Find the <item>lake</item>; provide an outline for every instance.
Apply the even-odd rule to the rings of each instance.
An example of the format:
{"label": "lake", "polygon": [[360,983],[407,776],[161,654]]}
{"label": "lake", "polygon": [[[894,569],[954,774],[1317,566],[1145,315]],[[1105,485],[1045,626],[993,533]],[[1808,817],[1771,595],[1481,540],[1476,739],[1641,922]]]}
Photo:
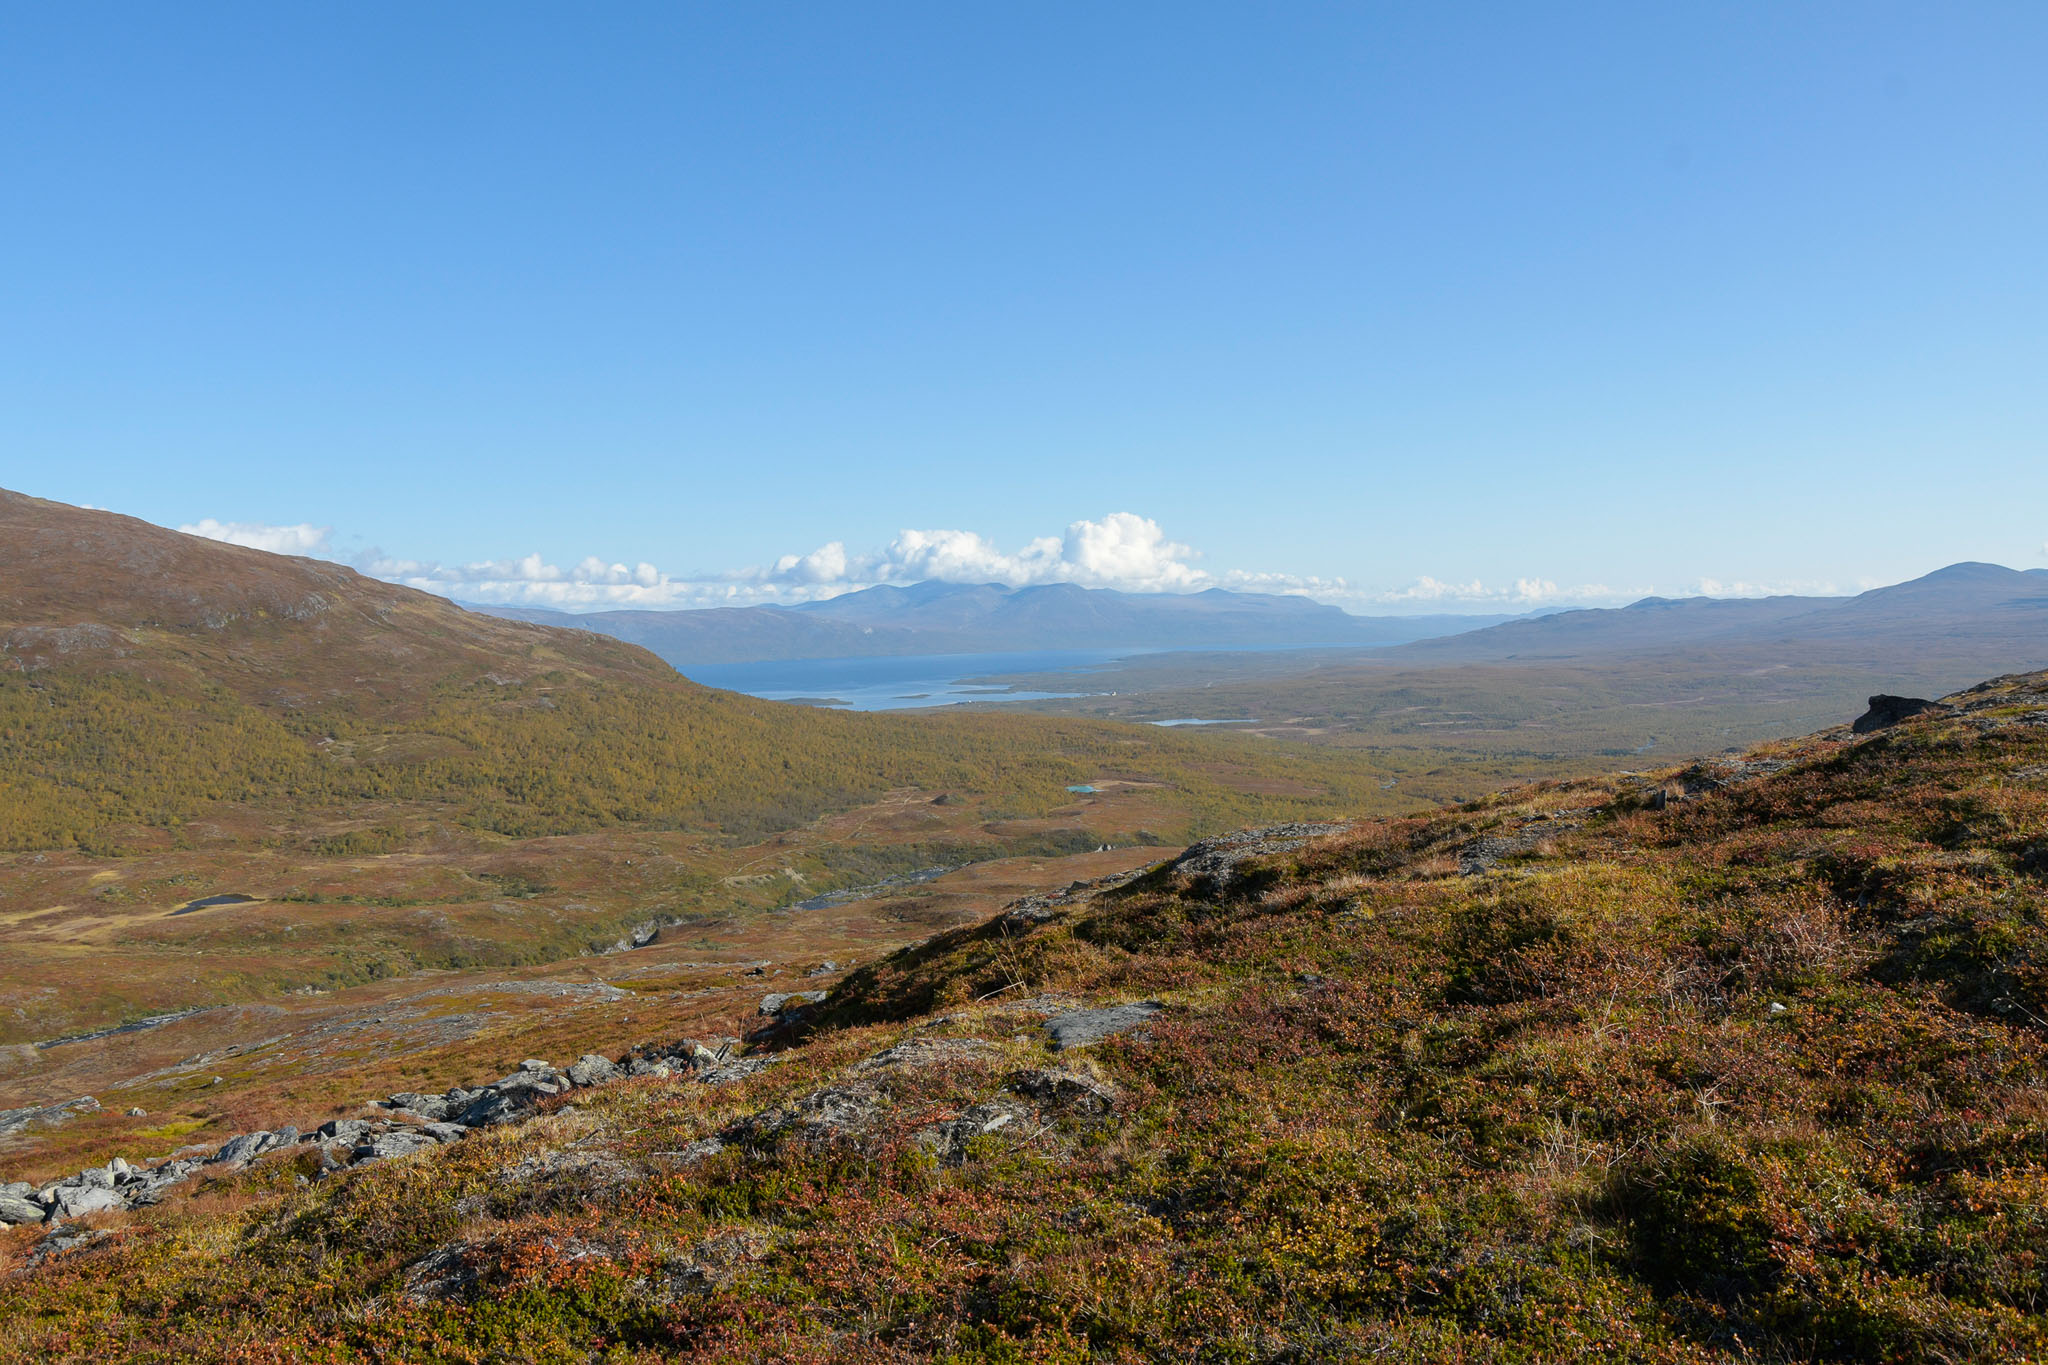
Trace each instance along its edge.
{"label": "lake", "polygon": [[972,679],[1001,675],[1091,668],[1143,652],[1127,650],[1046,651],[798,660],[700,666],[684,670],[692,681],[769,700],[804,701],[851,710],[871,711],[960,704],[981,700],[1023,701],[1071,697],[1084,693],[1016,690],[972,683]]}

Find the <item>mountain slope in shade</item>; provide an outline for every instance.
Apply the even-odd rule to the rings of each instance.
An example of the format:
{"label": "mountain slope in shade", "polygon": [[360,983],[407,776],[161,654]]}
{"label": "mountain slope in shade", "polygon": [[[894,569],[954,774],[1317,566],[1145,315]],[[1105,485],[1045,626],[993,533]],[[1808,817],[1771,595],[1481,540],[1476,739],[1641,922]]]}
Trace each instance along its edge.
{"label": "mountain slope in shade", "polygon": [[681,611],[614,611],[574,614],[535,608],[477,607],[509,618],[598,631],[642,645],[679,668],[734,662],[893,655],[994,653],[1073,649],[1212,649],[1390,645],[1487,626],[1510,618],[1499,616],[1360,617],[1301,597],[1212,589],[1192,594],[1132,593],[1060,583],[1013,590],[1000,584],[957,584],[932,581],[906,586],[884,585],[793,607],[722,608]]}

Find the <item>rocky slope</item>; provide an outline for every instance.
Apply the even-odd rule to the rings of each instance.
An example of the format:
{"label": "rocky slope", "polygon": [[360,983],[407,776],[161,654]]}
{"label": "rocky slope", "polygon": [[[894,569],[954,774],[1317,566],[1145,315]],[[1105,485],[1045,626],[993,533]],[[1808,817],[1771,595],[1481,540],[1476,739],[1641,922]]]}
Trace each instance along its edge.
{"label": "rocky slope", "polygon": [[748,1042],[749,1073],[707,1086],[695,1066],[539,1095],[529,1117],[435,1145],[422,1112],[416,1151],[327,1175],[319,1143],[296,1143],[192,1173],[197,1196],[6,1234],[19,1270],[0,1309],[0,1349],[14,1358],[1027,1360],[2024,1360],[2048,1354],[2048,929],[2048,675],[2000,679],[1859,736],[1846,727],[1721,763],[1515,790],[1435,816],[1216,840],[1135,879],[1040,897],[867,967]]}

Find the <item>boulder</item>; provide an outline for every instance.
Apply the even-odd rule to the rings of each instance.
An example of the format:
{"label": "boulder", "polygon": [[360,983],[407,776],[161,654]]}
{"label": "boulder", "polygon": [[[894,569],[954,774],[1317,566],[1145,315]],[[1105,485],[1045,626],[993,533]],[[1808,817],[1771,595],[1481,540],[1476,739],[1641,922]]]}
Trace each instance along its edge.
{"label": "boulder", "polygon": [[1157,1001],[1139,1001],[1111,1007],[1069,1011],[1047,1019],[1044,1025],[1056,1048],[1062,1051],[1094,1044],[1108,1038],[1136,1030],[1163,1011],[1164,1005]]}
{"label": "boulder", "polygon": [[125,1202],[120,1195],[110,1188],[93,1186],[64,1186],[56,1189],[51,1216],[53,1220],[77,1218],[90,1213],[114,1210],[125,1207]]}
{"label": "boulder", "polygon": [[23,1195],[10,1193],[0,1193],[0,1224],[12,1225],[42,1223],[47,1212],[42,1205]]}
{"label": "boulder", "polygon": [[199,1161],[187,1159],[167,1162],[151,1170],[138,1172],[134,1183],[124,1183],[121,1192],[130,1206],[154,1204],[162,1197],[163,1193],[188,1177],[202,1165]]}
{"label": "boulder", "polygon": [[440,1143],[457,1141],[467,1136],[469,1130],[459,1124],[443,1122],[433,1122],[423,1126],[419,1131]]}
{"label": "boulder", "polygon": [[569,1080],[579,1088],[601,1084],[616,1079],[620,1073],[617,1066],[608,1059],[594,1054],[586,1054],[569,1068],[567,1074]]}
{"label": "boulder", "polygon": [[353,1155],[357,1162],[375,1161],[410,1155],[440,1145],[433,1137],[417,1131],[401,1129],[379,1135],[355,1149]]}
{"label": "boulder", "polygon": [[502,1094],[525,1092],[543,1096],[552,1096],[561,1093],[569,1087],[565,1084],[566,1078],[552,1071],[535,1071],[523,1069],[490,1084],[486,1090]]}
{"label": "boulder", "polygon": [[1953,709],[1928,699],[1879,694],[1868,697],[1868,710],[1853,722],[1851,728],[1854,734],[1864,734],[1895,725],[1911,717],[1932,712],[1947,714]]}
{"label": "boulder", "polygon": [[353,1144],[363,1141],[375,1126],[371,1121],[359,1119],[336,1119],[323,1124],[317,1131],[317,1136],[323,1140]]}
{"label": "boulder", "polygon": [[1254,859],[1299,849],[1315,839],[1341,831],[1345,826],[1325,823],[1293,823],[1226,834],[1194,844],[1170,864],[1170,874],[1188,881],[1191,890],[1217,896],[1230,895],[1241,879],[1240,865]]}
{"label": "boulder", "polygon": [[759,1013],[764,1016],[777,1017],[786,1012],[807,1004],[822,1002],[827,997],[827,992],[815,990],[767,994],[760,1002]]}
{"label": "boulder", "polygon": [[414,1113],[423,1119],[433,1121],[442,1120],[447,1116],[450,1106],[450,1097],[413,1092],[400,1092],[390,1096],[385,1103],[388,1108]]}
{"label": "boulder", "polygon": [[270,1146],[273,1135],[268,1130],[240,1135],[229,1140],[208,1160],[207,1164],[245,1165]]}
{"label": "boulder", "polygon": [[501,1125],[515,1121],[524,1115],[531,1106],[528,1093],[520,1091],[485,1093],[453,1120],[459,1125],[470,1128]]}

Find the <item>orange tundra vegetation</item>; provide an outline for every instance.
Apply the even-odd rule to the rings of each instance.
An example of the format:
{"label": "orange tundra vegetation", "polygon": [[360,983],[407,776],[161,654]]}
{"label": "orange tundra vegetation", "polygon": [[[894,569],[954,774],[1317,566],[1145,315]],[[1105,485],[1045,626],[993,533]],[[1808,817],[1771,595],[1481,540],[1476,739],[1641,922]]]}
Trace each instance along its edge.
{"label": "orange tundra vegetation", "polygon": [[11,1232],[0,1353],[32,1360],[1202,1360],[2013,1361],[2048,1353],[2048,1033],[2048,887],[2048,675],[2002,679],[1868,737],[1840,731],[1661,774],[1536,784],[1434,815],[1212,843],[1127,880],[1028,901],[854,971],[810,1015],[754,1040],[751,1072],[722,1084],[655,1076],[564,1095],[528,1122],[313,1182],[308,1148],[291,1149],[136,1215],[106,1215],[62,1252],[37,1229]]}

